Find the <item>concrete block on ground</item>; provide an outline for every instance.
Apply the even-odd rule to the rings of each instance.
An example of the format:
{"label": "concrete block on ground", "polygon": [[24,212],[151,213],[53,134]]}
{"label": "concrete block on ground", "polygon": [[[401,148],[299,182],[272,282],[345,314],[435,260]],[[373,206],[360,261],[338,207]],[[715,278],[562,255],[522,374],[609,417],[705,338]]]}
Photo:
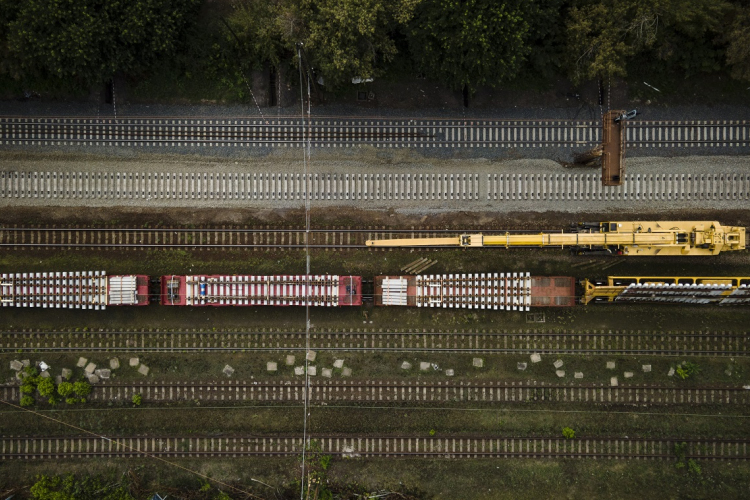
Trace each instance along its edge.
{"label": "concrete block on ground", "polygon": [[322,368],[321,372],[321,376],[327,378],[331,378],[332,376],[332,369],[328,368]]}
{"label": "concrete block on ground", "polygon": [[48,371],[42,371],[40,374],[41,377],[44,378],[50,378],[51,375],[50,374]]}
{"label": "concrete block on ground", "polygon": [[517,369],[521,371],[524,371],[526,368],[527,370],[528,363],[524,362],[518,362],[517,365]]}
{"label": "concrete block on ground", "polygon": [[139,366],[140,362],[139,358],[138,357],[134,357],[129,359],[129,366],[134,367],[135,367]]}
{"label": "concrete block on ground", "polygon": [[84,371],[87,374],[92,374],[95,372],[96,368],[97,365],[95,363],[91,362],[92,363],[89,363],[85,366]]}
{"label": "concrete block on ground", "polygon": [[150,368],[144,364],[141,364],[138,369],[138,372],[145,376],[146,376],[149,374]]}
{"label": "concrete block on ground", "polygon": [[581,372],[575,372],[574,374],[574,378],[577,379],[583,379],[583,373]]}
{"label": "concrete block on ground", "polygon": [[235,369],[229,365],[227,363],[221,372],[228,376],[232,376],[235,371]]}
{"label": "concrete block on ground", "polygon": [[317,374],[317,370],[316,366],[309,366],[307,371],[308,375],[312,376],[316,376]]}
{"label": "concrete block on ground", "polygon": [[63,380],[61,376],[59,375],[55,377],[55,382],[57,385],[61,384]]}
{"label": "concrete block on ground", "polygon": [[111,376],[111,370],[109,369],[100,369],[102,370],[97,370],[99,371],[98,376],[103,380],[109,379]]}
{"label": "concrete block on ground", "polygon": [[335,359],[333,366],[337,369],[342,369],[344,365],[344,359],[337,359],[336,361]]}
{"label": "concrete block on ground", "polygon": [[562,367],[564,363],[562,360],[558,359],[553,364],[556,369],[558,369]]}
{"label": "concrete block on ground", "polygon": [[734,372],[730,369],[727,369],[724,371],[725,375],[726,375],[731,377],[733,373]]}
{"label": "concrete block on ground", "polygon": [[613,361],[607,361],[606,364],[606,368],[610,370],[614,370],[616,367],[616,363]]}
{"label": "concrete block on ground", "polygon": [[23,363],[20,361],[16,360],[12,360],[11,362],[10,360],[10,368],[11,370],[20,371],[23,367]]}
{"label": "concrete block on ground", "polygon": [[28,367],[31,366],[31,363],[29,359],[26,359],[21,361],[24,367]]}
{"label": "concrete block on ground", "polygon": [[316,351],[308,351],[306,355],[306,357],[307,361],[314,362],[316,359],[317,354]]}
{"label": "concrete block on ground", "polygon": [[445,375],[448,376],[454,376],[455,374],[455,373],[454,369],[446,369],[445,371]]}
{"label": "concrete block on ground", "polygon": [[296,366],[294,369],[294,374],[298,376],[304,375],[304,367],[302,366]]}
{"label": "concrete block on ground", "polygon": [[294,355],[287,355],[285,361],[286,365],[288,366],[292,366],[296,363],[295,362],[296,359]]}
{"label": "concrete block on ground", "polygon": [[401,368],[405,370],[410,370],[412,367],[411,363],[405,361],[401,363]]}
{"label": "concrete block on ground", "polygon": [[648,373],[652,371],[652,367],[649,363],[649,365],[642,365],[642,370],[644,373]]}
{"label": "concrete block on ground", "polygon": [[541,355],[537,353],[533,354],[531,354],[530,358],[532,363],[536,363],[541,362]]}
{"label": "concrete block on ground", "polygon": [[63,368],[61,374],[62,378],[67,379],[69,379],[72,374],[72,370],[71,369]]}
{"label": "concrete block on ground", "polygon": [[484,364],[484,362],[483,358],[473,358],[473,366],[478,368],[482,368]]}
{"label": "concrete block on ground", "polygon": [[565,376],[565,371],[563,370],[556,370],[556,376],[559,378],[561,378]]}
{"label": "concrete block on ground", "polygon": [[119,368],[120,367],[120,363],[119,358],[113,358],[109,360],[110,369],[114,370]]}
{"label": "concrete block on ground", "polygon": [[632,378],[634,375],[634,373],[632,372],[624,372],[624,377],[627,378]]}
{"label": "concrete block on ground", "polygon": [[672,377],[675,373],[675,368],[671,367],[670,368],[667,375],[670,377]]}
{"label": "concrete block on ground", "polygon": [[98,376],[92,373],[87,376],[87,379],[90,384],[95,384],[99,382],[99,380],[100,380]]}
{"label": "concrete block on ground", "polygon": [[430,364],[429,362],[420,362],[420,369],[421,371],[425,371],[429,370],[431,365]]}
{"label": "concrete block on ground", "polygon": [[76,365],[76,366],[80,368],[84,368],[88,363],[88,359],[83,357],[79,357],[79,359]]}
{"label": "concrete block on ground", "polygon": [[352,374],[352,369],[348,367],[346,367],[342,369],[342,376],[345,377],[350,377]]}
{"label": "concrete block on ground", "polygon": [[267,362],[267,371],[270,372],[276,372],[278,368],[278,363],[274,361],[271,361]]}
{"label": "concrete block on ground", "polygon": [[15,375],[17,379],[22,380],[28,375],[26,373],[22,371],[18,371]]}
{"label": "concrete block on ground", "polygon": [[618,378],[616,377],[611,377],[610,382],[611,387],[617,387],[618,385]]}

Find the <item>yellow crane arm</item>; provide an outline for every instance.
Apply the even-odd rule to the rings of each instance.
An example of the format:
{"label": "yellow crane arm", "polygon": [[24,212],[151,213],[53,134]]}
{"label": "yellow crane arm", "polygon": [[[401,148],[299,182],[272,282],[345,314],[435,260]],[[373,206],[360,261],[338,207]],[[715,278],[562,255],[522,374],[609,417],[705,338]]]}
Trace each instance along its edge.
{"label": "yellow crane arm", "polygon": [[376,247],[417,247],[430,246],[453,247],[483,247],[498,246],[507,248],[535,246],[540,247],[574,247],[582,250],[591,249],[620,252],[627,255],[715,255],[723,251],[745,250],[745,227],[727,227],[712,221],[657,221],[655,222],[605,222],[581,225],[582,230],[573,232],[509,233],[497,235],[467,234],[451,237],[368,240],[365,245]]}

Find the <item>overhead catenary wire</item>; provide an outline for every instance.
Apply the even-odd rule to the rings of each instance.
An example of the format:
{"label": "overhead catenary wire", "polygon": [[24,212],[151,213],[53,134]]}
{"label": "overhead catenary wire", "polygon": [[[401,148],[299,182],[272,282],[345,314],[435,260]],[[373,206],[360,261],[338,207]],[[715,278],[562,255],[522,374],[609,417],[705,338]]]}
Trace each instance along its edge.
{"label": "overhead catenary wire", "polygon": [[[307,74],[307,92],[308,98],[307,121],[305,119],[304,81],[302,67],[302,42],[297,44],[298,56],[298,64],[300,80],[300,95],[302,136],[303,166],[305,181],[305,191],[303,197],[305,205],[305,239],[306,277],[308,281],[311,272],[310,257],[310,235],[311,180],[308,174],[308,161],[310,154],[310,138],[309,129],[311,125],[310,84],[311,75]],[[301,467],[300,500],[304,500],[306,480],[306,453],[309,401],[309,363],[308,354],[310,350],[310,305],[306,302],[305,309],[305,348],[303,410],[303,433]],[[307,141],[304,140],[307,134]]]}

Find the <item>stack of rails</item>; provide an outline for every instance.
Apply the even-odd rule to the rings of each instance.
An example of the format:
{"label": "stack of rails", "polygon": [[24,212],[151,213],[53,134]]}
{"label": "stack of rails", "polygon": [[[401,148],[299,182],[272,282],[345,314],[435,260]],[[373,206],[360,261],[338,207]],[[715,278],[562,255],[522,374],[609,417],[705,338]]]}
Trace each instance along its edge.
{"label": "stack of rails", "polygon": [[109,276],[103,271],[86,271],[82,272],[57,272],[0,274],[0,301],[4,307],[30,307],[104,310],[106,306],[145,305],[149,304],[148,289],[148,276],[141,275]]}
{"label": "stack of rails", "polygon": [[571,277],[532,277],[527,273],[495,273],[491,274],[478,274],[410,276],[375,276],[375,305],[390,306],[434,307],[526,311],[531,307],[567,307],[575,305],[575,280]]}
{"label": "stack of rails", "polygon": [[361,276],[320,275],[268,276],[234,275],[230,276],[214,275],[162,276],[161,283],[161,301],[162,305],[186,306],[323,306],[327,307],[358,306],[362,304],[361,285]]}
{"label": "stack of rails", "polygon": [[587,304],[592,301],[623,302],[650,302],[727,305],[750,305],[750,277],[608,277],[606,282],[595,283],[588,280],[582,282],[584,289],[583,303]]}

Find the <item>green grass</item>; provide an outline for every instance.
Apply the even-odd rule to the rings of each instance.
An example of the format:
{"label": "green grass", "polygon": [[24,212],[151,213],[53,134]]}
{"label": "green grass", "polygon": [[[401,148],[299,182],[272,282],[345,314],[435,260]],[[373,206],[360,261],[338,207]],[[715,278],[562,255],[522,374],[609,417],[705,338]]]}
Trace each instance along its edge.
{"label": "green grass", "polygon": [[[523,436],[562,437],[562,428],[569,427],[575,429],[577,439],[598,436],[641,438],[744,438],[750,430],[750,419],[741,407],[728,405],[662,406],[647,406],[615,405],[592,407],[586,404],[556,403],[498,403],[455,403],[427,404],[413,402],[408,403],[331,403],[311,406],[308,431],[320,435],[379,435],[430,436],[433,430],[436,437],[479,435],[490,438]],[[5,433],[13,435],[81,435],[79,428],[110,435],[217,435],[296,435],[302,432],[302,403],[284,404],[270,401],[266,403],[235,405],[203,402],[198,406],[192,403],[173,403],[158,407],[135,407],[127,401],[124,406],[63,408],[43,411],[38,415],[18,410],[1,410]],[[58,422],[43,419],[41,415],[52,417]]]}
{"label": "green grass", "polygon": [[[516,500],[538,500],[543,498],[578,499],[668,500],[677,499],[746,499],[746,485],[750,479],[750,465],[746,462],[702,462],[703,480],[692,479],[685,469],[676,469],[671,462],[646,461],[580,460],[506,460],[344,459],[334,458],[328,471],[328,477],[334,487],[348,486],[356,492],[395,491],[408,493],[419,499]],[[298,498],[300,489],[292,484],[299,480],[298,457],[260,459],[244,458],[201,460],[170,459],[184,469],[147,459],[86,460],[53,462],[7,461],[0,464],[0,487],[6,488],[31,484],[35,475],[54,472],[99,475],[116,479],[129,470],[136,471],[141,478],[140,485],[144,492],[163,492],[169,488],[190,488],[197,491],[202,482],[190,470],[198,471],[220,481],[228,481],[262,498],[274,497],[274,489],[278,489],[283,498]],[[270,490],[260,482],[272,485]]]}

